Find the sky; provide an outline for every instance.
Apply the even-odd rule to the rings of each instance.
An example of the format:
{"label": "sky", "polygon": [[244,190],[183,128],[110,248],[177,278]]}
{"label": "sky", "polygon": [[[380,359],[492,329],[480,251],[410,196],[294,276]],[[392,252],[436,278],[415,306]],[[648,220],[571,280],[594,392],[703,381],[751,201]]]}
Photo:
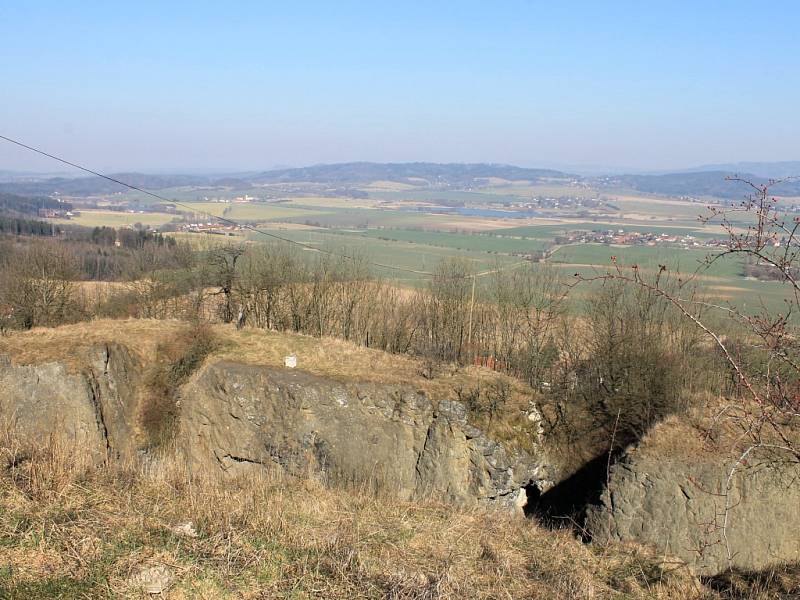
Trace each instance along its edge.
{"label": "sky", "polygon": [[[795,1],[593,2],[484,1],[322,2],[73,2],[63,1],[0,2],[0,133],[99,170],[243,171],[357,160],[388,162],[424,161],[509,163],[525,166],[595,166],[625,170],[671,169],[721,162],[800,160],[800,3]],[[64,170],[57,165],[0,141],[0,170]]]}

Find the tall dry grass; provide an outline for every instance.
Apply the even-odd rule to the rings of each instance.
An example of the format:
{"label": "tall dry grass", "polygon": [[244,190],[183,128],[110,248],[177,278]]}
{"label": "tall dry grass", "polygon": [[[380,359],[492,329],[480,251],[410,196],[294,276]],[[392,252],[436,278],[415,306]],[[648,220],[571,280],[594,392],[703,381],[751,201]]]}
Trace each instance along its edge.
{"label": "tall dry grass", "polygon": [[548,531],[534,522],[477,509],[465,510],[434,504],[408,504],[360,490],[330,490],[311,480],[290,480],[273,473],[222,484],[189,477],[179,460],[169,455],[145,465],[131,463],[93,468],[75,461],[81,452],[51,439],[32,450],[8,433],[2,437],[0,544],[0,598],[138,598],[151,567],[166,575],[167,598],[445,598],[700,598],[704,592],[698,581],[684,573],[667,573],[658,567],[658,561],[641,547],[587,547],[566,531]]}
{"label": "tall dry grass", "polygon": [[[447,365],[440,366],[434,378],[424,377],[425,365],[423,360],[407,355],[394,355],[340,339],[248,328],[238,330],[232,325],[207,325],[206,332],[217,341],[205,360],[226,360],[255,365],[282,367],[285,356],[293,354],[298,357],[298,369],[345,383],[360,382],[396,385],[411,385],[434,401],[442,399],[459,400],[459,391],[480,389],[487,390],[500,381],[509,387],[510,394],[501,414],[492,419],[491,434],[496,440],[529,449],[536,440],[536,427],[527,417],[531,400],[530,388],[507,376],[482,367]],[[176,320],[136,319],[100,319],[87,323],[80,323],[53,328],[37,328],[24,332],[14,331],[0,338],[0,354],[5,354],[16,364],[36,364],[51,361],[61,362],[72,372],[79,372],[86,368],[87,349],[93,345],[116,343],[124,345],[133,353],[146,372],[156,372],[160,378],[168,376],[169,366],[179,359],[188,339],[194,339],[195,326]],[[489,426],[488,414],[476,415],[476,426]],[[153,399],[170,399],[170,394],[154,394]],[[169,391],[168,381],[156,388]],[[161,407],[169,409],[170,403],[166,401]]]}

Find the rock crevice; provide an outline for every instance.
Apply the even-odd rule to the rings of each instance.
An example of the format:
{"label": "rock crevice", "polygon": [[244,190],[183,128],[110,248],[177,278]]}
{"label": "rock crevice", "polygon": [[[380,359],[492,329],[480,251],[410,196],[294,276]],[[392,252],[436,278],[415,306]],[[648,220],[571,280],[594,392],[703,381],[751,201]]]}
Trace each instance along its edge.
{"label": "rock crevice", "polygon": [[[724,534],[720,527],[726,471],[719,461],[704,462],[685,457],[655,458],[632,448],[610,467],[607,454],[591,461],[570,477],[551,487],[556,473],[543,451],[523,452],[498,442],[468,422],[465,406],[455,401],[429,398],[408,385],[340,382],[293,370],[218,361],[204,365],[180,390],[180,412],[173,442],[189,469],[198,476],[221,478],[282,472],[290,476],[312,476],[332,485],[382,490],[401,500],[429,499],[459,505],[491,505],[527,511],[536,503],[539,518],[585,511],[584,529],[594,541],[633,541],[654,546],[660,554],[677,556],[703,574],[715,574],[732,566],[755,570],[777,562],[800,560],[800,489],[797,472],[787,473],[770,466],[746,469],[737,479],[727,505],[732,507]],[[0,423],[21,439],[40,445],[56,435],[72,445],[81,458],[97,465],[109,460],[137,458],[143,445],[139,424],[141,401],[146,395],[142,365],[124,345],[110,344],[87,347],[82,370],[71,370],[59,362],[19,366],[0,355]]]}

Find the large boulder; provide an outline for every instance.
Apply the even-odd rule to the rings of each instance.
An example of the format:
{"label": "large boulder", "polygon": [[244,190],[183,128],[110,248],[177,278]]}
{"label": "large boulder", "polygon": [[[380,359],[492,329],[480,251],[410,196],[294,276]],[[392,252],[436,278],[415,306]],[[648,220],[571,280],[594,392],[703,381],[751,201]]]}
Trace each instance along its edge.
{"label": "large boulder", "polygon": [[92,387],[96,404],[105,430],[108,448],[112,458],[133,459],[139,446],[138,422],[140,399],[143,387],[142,378],[142,369],[137,359],[123,344],[104,344],[90,347],[86,353],[86,367],[82,373]]}
{"label": "large boulder", "polygon": [[599,506],[589,508],[586,526],[593,539],[599,541],[617,540],[638,542],[654,546],[661,553],[680,558],[701,574],[715,574],[729,568],[760,569],[779,562],[800,560],[800,472],[792,467],[752,463],[734,473],[728,493],[727,481],[729,470],[722,461],[641,457],[634,450],[613,466]]}
{"label": "large boulder", "polygon": [[218,361],[203,368],[182,390],[178,447],[183,449],[188,465],[194,472],[222,477],[278,469],[289,474],[314,475],[334,485],[353,484],[387,491],[402,499],[427,497],[460,504],[491,502],[520,507],[525,503],[525,486],[546,479],[544,466],[525,452],[510,452],[468,424],[463,404],[444,400],[435,405],[428,398],[409,387],[368,383],[341,383],[294,370],[270,368]]}
{"label": "large boulder", "polygon": [[126,348],[116,345],[99,345],[86,348],[84,369],[70,370],[63,363],[53,362],[34,365],[15,365],[5,356],[0,356],[0,423],[11,431],[19,442],[40,445],[52,440],[72,448],[90,462],[103,462],[109,457],[118,458],[131,456],[135,452],[136,444],[134,428],[137,405],[137,364]]}
{"label": "large boulder", "polygon": [[107,446],[105,430],[91,384],[84,375],[68,373],[64,365],[57,363],[49,363],[37,365],[15,366],[5,357],[0,357],[0,421],[3,427],[8,429],[18,442],[42,446],[52,440],[81,450],[90,462],[97,462],[104,459]]}

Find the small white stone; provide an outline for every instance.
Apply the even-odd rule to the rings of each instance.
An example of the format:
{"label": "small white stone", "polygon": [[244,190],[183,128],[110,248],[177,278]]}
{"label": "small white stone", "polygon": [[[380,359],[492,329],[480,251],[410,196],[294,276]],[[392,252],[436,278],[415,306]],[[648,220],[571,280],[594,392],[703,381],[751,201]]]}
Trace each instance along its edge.
{"label": "small white stone", "polygon": [[172,530],[175,534],[186,537],[195,538],[199,536],[191,521],[174,526]]}
{"label": "small white stone", "polygon": [[133,588],[140,589],[144,592],[152,595],[161,594],[168,589],[173,579],[173,574],[165,565],[157,565],[152,567],[142,569],[135,575],[128,580],[128,584]]}
{"label": "small white stone", "polygon": [[285,357],[284,361],[285,367],[290,368],[295,368],[297,365],[297,359],[296,355],[290,355]]}

